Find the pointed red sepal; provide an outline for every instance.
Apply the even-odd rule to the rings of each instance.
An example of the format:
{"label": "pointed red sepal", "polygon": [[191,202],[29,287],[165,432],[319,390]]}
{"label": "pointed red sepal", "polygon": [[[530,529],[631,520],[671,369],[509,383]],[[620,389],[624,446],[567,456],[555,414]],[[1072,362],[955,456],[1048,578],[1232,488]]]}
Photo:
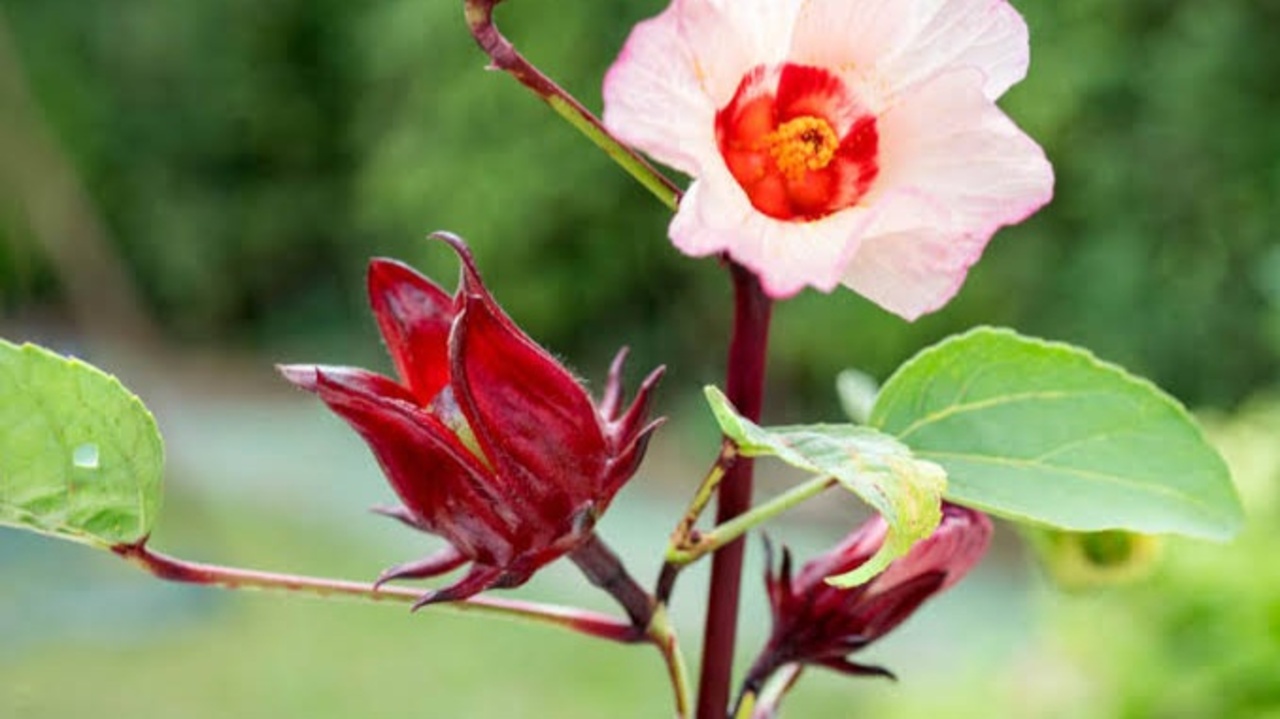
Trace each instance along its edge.
{"label": "pointed red sepal", "polygon": [[947,575],[939,570],[914,577],[901,584],[891,586],[885,591],[872,593],[856,604],[848,625],[856,627],[862,636],[861,644],[869,643],[893,630],[909,617],[930,597],[937,593],[945,581]]}
{"label": "pointed red sepal", "polygon": [[431,532],[430,527],[417,517],[405,507],[401,506],[396,506],[378,505],[370,508],[370,512],[393,519],[394,519],[411,528],[422,531]]}
{"label": "pointed red sepal", "polygon": [[885,668],[875,665],[860,664],[844,658],[833,658],[818,662],[820,665],[846,675],[855,676],[865,676],[886,678],[892,681],[897,681],[897,675]]}
{"label": "pointed red sepal", "polygon": [[622,347],[616,354],[610,365],[604,390],[598,405],[599,414],[604,421],[611,423],[615,421],[620,413],[623,394],[622,373],[625,362],[629,354],[629,347]]}
{"label": "pointed red sepal", "polygon": [[394,566],[381,573],[373,586],[377,588],[390,581],[402,579],[423,579],[438,576],[449,572],[465,564],[470,559],[453,546],[447,546],[426,557]]}
{"label": "pointed red sepal", "polygon": [[[651,408],[654,390],[665,374],[666,366],[659,366],[650,373],[641,384],[631,405],[623,415],[610,425],[610,433],[617,441],[624,445],[631,442],[640,427],[648,418]],[[646,426],[643,431],[652,431]]]}
{"label": "pointed red sepal", "polygon": [[442,589],[425,592],[419,600],[411,607],[411,611],[416,611],[431,604],[466,599],[492,587],[505,586],[512,586],[503,569],[496,567],[479,564],[474,564],[469,572],[458,582]]}
{"label": "pointed red sepal", "polygon": [[407,265],[391,259],[376,258],[368,264],[367,289],[370,303],[386,346],[400,377],[423,405],[427,404],[448,384],[449,376],[447,340],[455,313],[454,300],[434,283]]}
{"label": "pointed red sepal", "polygon": [[611,497],[635,474],[646,453],[649,442],[656,430],[666,423],[666,418],[662,417],[654,420],[640,430],[627,446],[620,451],[608,466],[607,474],[602,486],[602,490],[606,496]]}

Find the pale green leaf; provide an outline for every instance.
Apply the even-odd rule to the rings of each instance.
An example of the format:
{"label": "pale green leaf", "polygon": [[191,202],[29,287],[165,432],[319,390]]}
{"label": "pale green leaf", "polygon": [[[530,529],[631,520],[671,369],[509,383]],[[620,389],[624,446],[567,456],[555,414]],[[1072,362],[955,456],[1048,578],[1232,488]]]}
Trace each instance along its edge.
{"label": "pale green leaf", "polygon": [[18,346],[0,339],[0,524],[10,525],[105,548],[117,544],[138,542],[150,532],[161,498],[163,447],[153,418],[141,402],[113,377],[87,364],[29,344]]}
{"label": "pale green leaf", "polygon": [[763,428],[740,416],[721,392],[713,387],[707,387],[706,395],[722,431],[736,444],[743,455],[753,457],[774,456],[792,466],[817,475],[833,477],[843,486],[856,494],[883,516],[890,530],[880,552],[851,573],[827,579],[838,586],[854,586],[874,577],[894,559],[905,554],[914,543],[929,536],[939,524],[941,496],[946,486],[946,475],[938,465],[915,458],[906,446],[892,437],[871,428],[846,424],[825,424]]}
{"label": "pale green leaf", "polygon": [[1242,512],[1225,463],[1176,400],[1149,383],[1074,346],[1024,337],[1006,329],[979,328],[924,350],[897,371],[883,387],[871,414],[871,425],[904,441],[918,456],[942,464],[949,478],[947,499],[1019,521],[1077,531],[1120,529],[1149,534],[1174,533],[1220,540],[1231,537],[1242,524]]}

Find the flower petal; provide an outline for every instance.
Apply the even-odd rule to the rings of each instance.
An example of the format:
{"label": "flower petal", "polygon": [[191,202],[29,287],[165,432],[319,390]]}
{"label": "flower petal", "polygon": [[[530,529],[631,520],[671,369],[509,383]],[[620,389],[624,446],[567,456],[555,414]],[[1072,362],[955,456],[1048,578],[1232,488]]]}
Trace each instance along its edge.
{"label": "flower petal", "polygon": [[972,71],[946,74],[925,85],[880,118],[881,169],[872,201],[883,206],[857,253],[847,267],[842,282],[887,309],[910,320],[941,306],[958,291],[971,265],[976,262],[992,235],[1001,227],[1019,222],[1044,205],[1052,196],[1053,172],[1041,149],[980,92],[980,74]]}
{"label": "flower petal", "polygon": [[875,216],[865,208],[855,207],[811,222],[793,222],[773,219],[757,211],[721,161],[704,165],[702,178],[694,182],[684,197],[669,230],[673,242],[687,254],[698,256],[723,251],[758,275],[767,294],[776,298],[787,297],[810,285],[822,291],[830,291],[840,283],[843,269],[858,250],[862,233]]}
{"label": "flower petal", "polygon": [[779,63],[785,60],[796,18],[803,0],[674,0],[672,7],[682,40],[693,56],[699,80],[715,108],[723,107],[732,97],[744,75],[753,67]]}
{"label": "flower petal", "polygon": [[867,84],[877,86],[888,97],[900,95],[940,74],[968,66],[984,74],[983,93],[993,100],[1025,76],[1029,60],[1028,33],[1024,20],[1006,0],[921,0],[913,3],[896,0],[812,0],[805,4],[798,18],[791,53],[791,61],[843,69],[853,78],[862,78]]}
{"label": "flower petal", "polygon": [[379,258],[370,261],[367,277],[367,287],[370,303],[387,347],[400,377],[412,390],[421,405],[427,405],[448,382],[447,338],[454,315],[453,299],[431,281],[403,263],[394,260]]}
{"label": "flower petal", "polygon": [[675,0],[663,13],[636,26],[604,80],[604,122],[611,131],[656,159],[688,174],[696,174],[701,149],[714,145],[714,113],[730,101],[744,75],[758,65],[783,61],[800,0]]}
{"label": "flower petal", "polygon": [[639,24],[633,29],[617,59],[605,76],[603,87],[603,123],[620,139],[641,149],[657,160],[687,174],[694,173],[697,149],[714,142],[714,114],[716,109],[700,81],[697,59],[679,33],[680,21],[678,7],[674,4],[658,16]]}

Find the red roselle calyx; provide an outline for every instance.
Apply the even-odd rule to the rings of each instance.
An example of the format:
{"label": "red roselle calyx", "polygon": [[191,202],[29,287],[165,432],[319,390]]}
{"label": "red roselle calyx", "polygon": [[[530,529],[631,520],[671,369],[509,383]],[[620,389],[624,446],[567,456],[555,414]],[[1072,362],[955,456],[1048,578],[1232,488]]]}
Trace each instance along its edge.
{"label": "red roselle calyx", "polygon": [[626,350],[618,353],[598,405],[569,371],[513,324],[484,287],[466,243],[453,235],[433,235],[450,246],[462,261],[461,281],[453,297],[407,265],[388,259],[373,259],[367,272],[370,303],[400,379],[395,381],[364,369],[308,365],[281,366],[283,375],[297,386],[314,393],[364,437],[404,506],[381,511],[414,527],[446,539],[450,546],[433,555],[386,570],[378,580],[433,577],[470,563],[469,573],[449,587],[425,593],[417,605],[466,598],[489,588],[520,586],[540,567],[593,541],[593,526],[618,490],[636,471],[651,435],[663,420],[647,421],[651,394],[664,369],[658,368],[645,379],[630,406],[624,409],[621,375]]}
{"label": "red roselle calyx", "polygon": [[773,615],[773,630],[768,643],[746,677],[747,688],[757,690],[778,669],[790,663],[820,665],[846,674],[892,676],[886,669],[851,662],[847,657],[883,636],[905,621],[924,601],[956,583],[979,561],[989,543],[993,525],[985,513],[944,503],[942,520],[935,532],[869,582],[847,590],[828,585],[825,578],[855,570],[876,553],[885,539],[888,525],[878,516],[860,526],[835,548],[805,564],[793,579],[790,554],[784,547],[780,567],[775,574],[771,550],[765,582]]}

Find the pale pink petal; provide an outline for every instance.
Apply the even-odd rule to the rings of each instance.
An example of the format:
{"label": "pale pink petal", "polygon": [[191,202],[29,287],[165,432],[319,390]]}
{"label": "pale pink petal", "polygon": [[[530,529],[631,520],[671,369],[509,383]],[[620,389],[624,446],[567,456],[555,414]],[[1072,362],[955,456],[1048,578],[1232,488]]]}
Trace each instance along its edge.
{"label": "pale pink petal", "polygon": [[637,147],[659,161],[688,174],[695,174],[698,150],[715,147],[714,113],[731,99],[743,76],[755,66],[784,60],[799,0],[676,0],[663,13],[636,26],[606,76],[603,89],[605,125],[622,140]]}
{"label": "pale pink petal", "polygon": [[937,74],[962,67],[972,67],[984,73],[983,91],[989,99],[997,99],[1011,86],[1025,77],[1029,62],[1028,29],[1020,14],[1005,0],[930,0],[931,16],[920,29],[910,47],[894,55],[891,62],[884,66],[885,77],[893,87],[904,87],[927,81]]}
{"label": "pale pink petal", "polygon": [[605,125],[620,139],[643,150],[655,159],[687,174],[695,174],[695,155],[709,146],[714,146],[714,117],[716,110],[700,81],[697,61],[680,30],[679,8],[674,4],[660,15],[637,25],[631,33],[618,58],[605,76],[603,90]]}
{"label": "pale pink petal", "polygon": [[1025,76],[1029,60],[1027,27],[1018,12],[1005,0],[860,0],[809,0],[798,17],[791,53],[792,61],[840,69],[851,81],[876,87],[887,96],[899,95],[939,74],[965,67],[975,68],[984,74],[983,92],[993,100]]}
{"label": "pale pink petal", "polygon": [[775,298],[791,296],[808,285],[828,293],[841,282],[842,269],[857,251],[863,231],[874,220],[874,210],[855,208],[812,222],[792,222],[773,219],[756,210],[721,162],[709,161],[702,166],[700,177],[685,195],[669,230],[676,247],[688,254],[698,257],[725,250],[735,260],[757,274],[766,293]]}
{"label": "pale pink petal", "polygon": [[956,293],[993,234],[1002,226],[1019,222],[1047,202],[1052,195],[1053,173],[1040,148],[1027,137],[982,93],[976,71],[947,74],[922,87],[881,118],[881,173],[876,186],[885,196],[870,199],[886,205],[844,274],[843,283],[894,313],[910,319],[940,307]]}
{"label": "pale pink petal", "polygon": [[913,320],[942,306],[956,294],[963,282],[969,268],[979,257],[989,237],[953,234],[947,230],[921,229],[867,238],[844,275],[844,284],[882,307],[908,320]]}
{"label": "pale pink petal", "polygon": [[870,73],[912,41],[921,24],[919,3],[900,0],[811,0],[804,4],[797,18],[789,58],[791,62],[828,68],[841,73],[855,72]]}
{"label": "pale pink petal", "polygon": [[855,208],[814,222],[796,222],[780,221],[757,213],[743,226],[743,232],[762,238],[752,256],[741,256],[734,247],[729,254],[756,273],[766,294],[775,298],[788,298],[808,286],[828,293],[840,284],[841,270],[860,247],[862,230],[871,221],[868,211]]}
{"label": "pale pink petal", "polygon": [[804,0],[674,0],[672,9],[677,13],[681,36],[686,46],[691,49],[704,90],[718,109],[730,101],[743,75],[752,68],[761,64],[770,65],[785,61],[789,48],[796,15]]}
{"label": "pale pink petal", "polygon": [[921,87],[879,118],[880,146],[880,174],[875,184],[880,188],[918,192],[948,209],[958,229],[991,232],[997,227],[1021,221],[1051,199],[1054,174],[1040,147],[1020,130],[980,89],[981,75],[975,71],[948,73]]}

